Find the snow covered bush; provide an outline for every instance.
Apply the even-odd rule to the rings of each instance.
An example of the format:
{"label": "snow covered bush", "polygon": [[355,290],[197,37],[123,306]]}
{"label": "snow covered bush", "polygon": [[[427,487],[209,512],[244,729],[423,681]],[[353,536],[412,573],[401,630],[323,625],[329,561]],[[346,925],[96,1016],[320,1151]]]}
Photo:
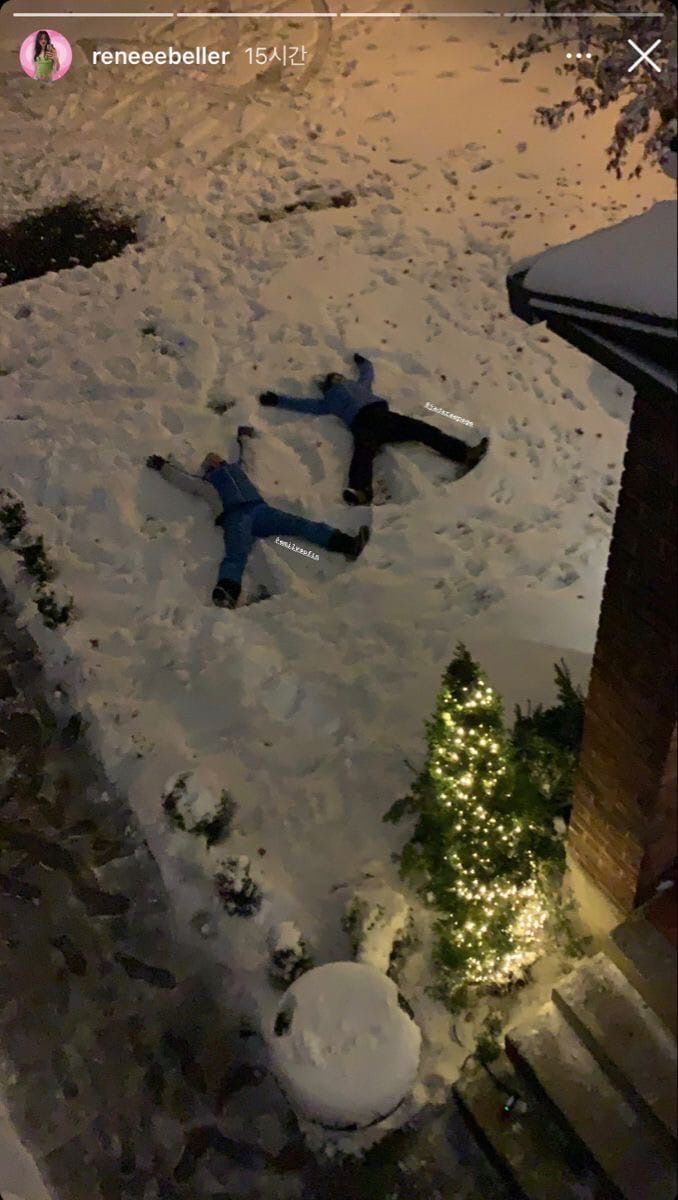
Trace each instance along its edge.
{"label": "snow covered bush", "polygon": [[385,973],[389,971],[394,955],[409,935],[412,921],[411,906],[402,894],[379,882],[366,880],[354,893],[347,906],[342,925],[350,937],[353,953],[358,961],[369,963]]}
{"label": "snow covered bush", "polygon": [[171,777],[166,784],[162,796],[163,808],[173,826],[182,831],[205,837],[208,847],[223,841],[230,835],[237,805],[226,790],[220,790],[216,781],[212,776],[199,770],[183,772]]}
{"label": "snow covered bush", "polygon": [[[671,0],[635,0],[632,12],[626,14],[624,20],[611,21],[609,4],[602,6],[599,14],[587,0],[549,0],[547,17],[531,27],[528,35],[505,56],[510,61],[521,62],[524,73],[535,55],[555,50],[560,60],[555,66],[556,73],[573,79],[571,98],[537,108],[536,119],[541,124],[556,130],[565,122],[572,122],[578,109],[589,117],[611,105],[620,107],[611,142],[607,149],[608,166],[619,178],[636,139],[643,144],[643,158],[660,161],[676,132],[675,98],[677,79],[675,1]],[[656,52],[663,60],[660,70],[629,70],[633,58],[628,39],[644,47],[653,31],[661,31],[662,48]],[[585,47],[589,57],[565,59],[564,45],[577,49]],[[530,0],[530,8],[544,13],[544,0]],[[642,166],[638,163],[631,174],[640,175]],[[656,22],[648,22],[647,15],[656,15]]]}
{"label": "snow covered bush", "polygon": [[248,856],[235,856],[227,858],[221,862],[220,869],[215,877],[217,890],[224,907],[229,914],[247,917],[254,915],[260,908],[263,900],[262,888],[251,877],[251,864]]}
{"label": "snow covered bush", "polygon": [[291,921],[285,921],[273,927],[269,932],[268,941],[270,955],[269,974],[276,984],[289,985],[301,975],[312,968],[314,964],[306,943],[297,926]]}
{"label": "snow covered bush", "polygon": [[60,624],[69,624],[73,613],[73,601],[72,596],[63,602],[59,601],[53,590],[38,589],[36,605],[46,627],[53,630]]}
{"label": "snow covered bush", "polygon": [[42,535],[31,535],[27,528],[27,514],[23,504],[13,493],[0,488],[0,537],[10,546],[21,561],[26,572],[35,581],[32,598],[47,628],[54,629],[60,624],[67,624],[71,619],[74,607],[73,598],[69,597],[60,601],[54,591],[46,588],[46,584],[56,576],[56,569],[49,558]]}
{"label": "snow covered bush", "polygon": [[55,570],[48,558],[42,534],[32,541],[25,541],[19,545],[17,552],[23,563],[26,571],[37,580],[39,584],[44,584],[54,577]]}
{"label": "snow covered bush", "polygon": [[421,1042],[421,1031],[400,1004],[396,984],[380,971],[366,963],[332,962],[307,972],[294,982],[283,997],[267,1039],[274,1072],[296,1115],[328,1130],[354,1131],[376,1125],[396,1111],[411,1091],[418,1071]]}
{"label": "snow covered bush", "polygon": [[22,502],[16,499],[6,492],[0,490],[0,524],[3,536],[6,540],[11,541],[22,531],[26,524],[26,511]]}

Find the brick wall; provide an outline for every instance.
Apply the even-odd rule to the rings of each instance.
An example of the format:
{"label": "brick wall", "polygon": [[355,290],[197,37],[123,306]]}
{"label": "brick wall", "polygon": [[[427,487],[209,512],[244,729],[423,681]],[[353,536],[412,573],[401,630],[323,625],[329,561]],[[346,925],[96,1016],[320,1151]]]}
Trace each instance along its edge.
{"label": "brick wall", "polygon": [[569,852],[608,896],[627,912],[647,898],[659,876],[674,859],[676,822],[675,767],[671,779],[671,752],[675,758],[676,695],[676,638],[675,631],[676,563],[675,547],[677,464],[676,460],[676,405],[644,394],[635,400],[608,563],[588,699],[584,738],[570,831]]}
{"label": "brick wall", "polygon": [[676,802],[677,776],[677,761],[676,726],[674,726],[673,734],[656,803],[648,827],[645,856],[642,865],[639,892],[641,898],[652,891],[655,882],[673,862],[678,834],[678,812]]}

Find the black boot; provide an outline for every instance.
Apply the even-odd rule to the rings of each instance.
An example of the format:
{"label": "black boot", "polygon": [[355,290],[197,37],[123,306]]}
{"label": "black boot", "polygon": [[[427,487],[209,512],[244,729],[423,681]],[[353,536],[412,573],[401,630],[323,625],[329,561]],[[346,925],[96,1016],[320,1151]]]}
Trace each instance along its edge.
{"label": "black boot", "polygon": [[483,459],[487,452],[489,445],[489,439],[484,436],[477,445],[472,447],[468,447],[466,453],[463,466],[464,465],[466,469],[466,473],[474,468]]}
{"label": "black boot", "polygon": [[372,500],[372,489],[360,489],[351,487],[347,487],[343,492],[343,499],[348,505],[355,506],[359,506],[371,504]]}
{"label": "black boot", "polygon": [[334,552],[343,553],[348,561],[354,561],[360,556],[370,537],[370,530],[367,525],[363,525],[357,534],[351,535],[339,530],[333,532],[327,544],[327,549]]}
{"label": "black boot", "polygon": [[237,581],[226,579],[221,579],[212,591],[212,601],[216,606],[232,609],[236,607],[241,591],[241,586]]}

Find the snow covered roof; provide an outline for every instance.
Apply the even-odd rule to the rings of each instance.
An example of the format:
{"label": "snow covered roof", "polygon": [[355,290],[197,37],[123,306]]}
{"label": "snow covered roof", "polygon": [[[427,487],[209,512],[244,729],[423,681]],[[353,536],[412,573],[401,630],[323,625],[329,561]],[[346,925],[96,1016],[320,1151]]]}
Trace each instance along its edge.
{"label": "snow covered roof", "polygon": [[674,201],[662,201],[644,213],[542,253],[527,271],[525,286],[533,293],[570,298],[644,316],[676,320],[678,316],[678,204]]}
{"label": "snow covered roof", "polygon": [[544,320],[555,332],[639,388],[650,383],[658,392],[676,397],[678,386],[676,367],[678,343],[678,206],[675,201],[662,201],[644,213],[517,263],[509,274],[507,283],[512,311],[530,325]]}

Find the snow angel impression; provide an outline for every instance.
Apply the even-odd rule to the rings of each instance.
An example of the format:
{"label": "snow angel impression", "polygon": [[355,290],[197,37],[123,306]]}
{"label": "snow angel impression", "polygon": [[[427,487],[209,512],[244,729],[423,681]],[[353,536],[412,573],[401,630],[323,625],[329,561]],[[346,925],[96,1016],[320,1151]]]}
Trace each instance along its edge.
{"label": "snow angel impression", "polygon": [[72,64],[72,49],[64,36],[53,30],[38,30],[25,39],[20,50],[20,62],[25,73],[37,81],[43,83],[55,82],[66,74]]}

